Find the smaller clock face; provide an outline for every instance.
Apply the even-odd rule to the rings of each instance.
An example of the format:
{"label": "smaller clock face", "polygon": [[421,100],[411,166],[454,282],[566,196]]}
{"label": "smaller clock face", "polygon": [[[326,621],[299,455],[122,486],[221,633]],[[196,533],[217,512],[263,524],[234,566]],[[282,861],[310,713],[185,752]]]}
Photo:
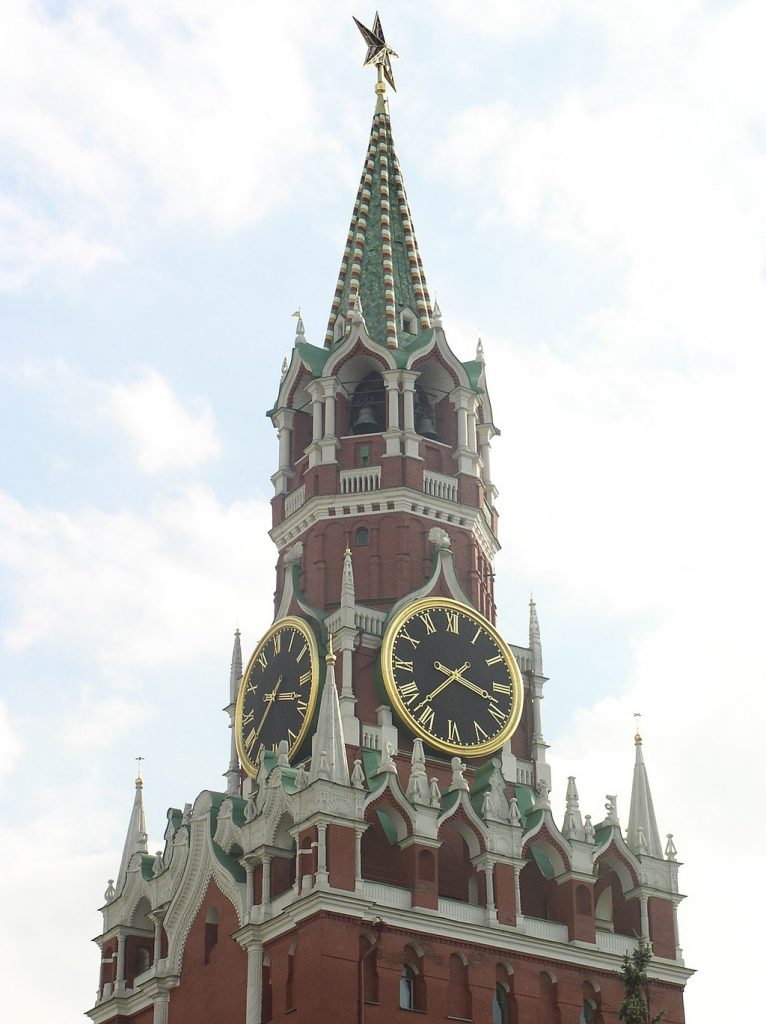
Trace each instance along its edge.
{"label": "smaller clock face", "polygon": [[381,655],[384,682],[391,701],[399,716],[414,733],[445,753],[475,756],[495,751],[512,735],[520,718],[523,692],[519,670],[512,653],[492,625],[474,609],[449,599],[424,599],[414,603],[398,614],[386,630]]}
{"label": "smaller clock face", "polygon": [[288,756],[292,757],[299,749],[311,724],[318,691],[318,656],[315,638],[307,624],[297,617],[287,617],[276,622],[258,644],[243,675],[237,702],[235,721],[235,734],[240,761],[248,774],[255,776],[264,750],[274,750],[282,739],[288,742]]}

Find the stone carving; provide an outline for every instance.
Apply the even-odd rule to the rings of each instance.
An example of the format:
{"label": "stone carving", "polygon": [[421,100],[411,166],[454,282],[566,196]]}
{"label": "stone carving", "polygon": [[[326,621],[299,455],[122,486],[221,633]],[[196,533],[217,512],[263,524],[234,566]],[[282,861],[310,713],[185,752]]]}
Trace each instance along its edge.
{"label": "stone carving", "polygon": [[487,790],[484,794],[482,801],[481,814],[485,820],[495,818],[496,814],[494,802],[491,791]]}
{"label": "stone carving", "polygon": [[515,796],[510,799],[508,821],[513,826],[521,826],[522,822],[522,818],[517,800]]}
{"label": "stone carving", "polygon": [[156,853],[153,864],[152,869],[153,876],[156,877],[164,870],[165,866],[163,861],[162,852],[158,850]]}
{"label": "stone carving", "polygon": [[259,812],[257,802],[258,790],[252,789],[246,803],[244,810],[244,815],[246,822],[251,822],[258,816]]}
{"label": "stone carving", "polygon": [[425,759],[422,741],[417,737],[413,743],[413,748],[411,762],[411,773],[405,796],[413,803],[428,805],[430,801],[429,786],[425,766]]}
{"label": "stone carving", "polygon": [[587,814],[585,815],[584,834],[585,841],[591,844],[595,844],[595,829],[592,823],[591,815]]}
{"label": "stone carving", "polygon": [[606,822],[614,826],[619,827],[620,824],[617,811],[617,796],[607,794],[605,806],[607,813]]}
{"label": "stone carving", "polygon": [[397,774],[397,769],[392,757],[394,748],[391,742],[387,740],[382,756],[380,765],[376,774],[386,772]]}
{"label": "stone carving", "polygon": [[566,795],[566,809],[561,833],[568,839],[573,840],[584,840],[584,829],[579,806],[579,797],[574,776],[569,776]]}
{"label": "stone carving", "polygon": [[317,773],[317,778],[326,780],[330,778],[330,770],[327,752],[325,749],[320,752],[319,765]]}
{"label": "stone carving", "polygon": [[668,860],[673,862],[677,860],[677,849],[673,841],[673,833],[667,833],[667,841],[665,849],[665,856]]}
{"label": "stone carving", "polygon": [[355,759],[351,777],[351,783],[353,788],[361,790],[365,789],[365,776],[361,759]]}
{"label": "stone carving", "polygon": [[308,784],[308,773],[306,772],[304,764],[300,764],[296,772],[294,780],[295,789],[298,791],[305,789]]}
{"label": "stone carving", "polygon": [[108,879],[108,884],[104,894],[104,898],[107,903],[113,901],[116,897],[116,891],[114,887],[114,879]]}
{"label": "stone carving", "polygon": [[469,785],[463,774],[466,768],[465,763],[461,762],[460,757],[452,757],[451,761],[452,775],[452,780],[449,789],[450,792],[458,790],[469,792]]}
{"label": "stone carving", "polygon": [[292,565],[299,564],[303,555],[303,546],[302,542],[297,542],[296,544],[289,548],[285,554],[285,565]]}
{"label": "stone carving", "polygon": [[643,827],[639,825],[636,831],[636,840],[637,852],[639,856],[644,856],[648,854],[648,847],[644,833]]}
{"label": "stone carving", "polygon": [[451,540],[449,534],[443,528],[434,526],[429,530],[428,539],[437,549],[449,549],[451,545]]}
{"label": "stone carving", "polygon": [[541,778],[538,782],[536,789],[538,796],[536,803],[538,808],[542,810],[550,810],[549,791],[548,785],[545,779]]}
{"label": "stone carving", "polygon": [[289,761],[288,754],[289,746],[287,740],[284,739],[279,742],[277,750],[277,764],[281,767],[289,767]]}
{"label": "stone carving", "polygon": [[184,807],[181,820],[181,824],[185,826],[189,825],[191,820],[192,804],[187,802]]}
{"label": "stone carving", "polygon": [[430,803],[432,807],[441,808],[441,794],[437,779],[433,777],[430,783]]}

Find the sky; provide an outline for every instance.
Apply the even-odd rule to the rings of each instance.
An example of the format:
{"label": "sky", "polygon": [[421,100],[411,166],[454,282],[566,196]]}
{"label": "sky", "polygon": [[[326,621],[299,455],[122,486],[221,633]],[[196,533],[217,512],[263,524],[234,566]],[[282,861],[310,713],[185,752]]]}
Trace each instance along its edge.
{"label": "sky", "polygon": [[[0,897],[4,910],[0,961],[14,972],[3,1003],[10,1017],[79,1022],[96,995],[101,895],[117,869],[132,802],[136,755],[143,755],[151,851],[160,848],[166,811],[221,785],[228,758],[226,703],[233,631],[249,651],[271,621],[274,550],[267,536],[277,444],[268,418],[300,305],[309,341],[321,345],[374,107],[373,81],[351,13],[371,25],[375,8],[304,1],[275,5],[233,0],[5,0],[0,11],[0,553]],[[672,832],[681,862],[680,937],[686,963],[697,970],[685,994],[689,1024],[711,1024],[759,1005],[761,917],[757,872],[766,835],[758,785],[765,712],[763,634],[766,278],[766,10],[762,3],[689,0],[447,0],[402,2],[381,7],[384,31],[399,54],[390,112],[428,282],[441,307],[448,341],[463,360],[483,338],[490,391],[502,435],[492,446],[503,546],[495,567],[500,629],[510,642],[525,643],[529,592],[537,599],[548,677],[542,718],[553,769],[552,804],[560,822],[568,775],[576,775],[583,810],[598,820],[609,792],[627,825],[637,710],[660,832]],[[49,956],[39,985],[41,942]]]}

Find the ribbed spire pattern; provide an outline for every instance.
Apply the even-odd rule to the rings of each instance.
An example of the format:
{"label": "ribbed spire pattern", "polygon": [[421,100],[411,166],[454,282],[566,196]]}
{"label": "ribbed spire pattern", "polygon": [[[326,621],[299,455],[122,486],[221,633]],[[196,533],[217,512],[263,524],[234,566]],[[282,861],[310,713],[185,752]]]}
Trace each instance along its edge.
{"label": "ribbed spire pattern", "polygon": [[636,756],[632,788],[628,829],[626,839],[628,847],[636,854],[643,854],[662,859],[663,853],[650,790],[646,768],[643,758],[641,737],[636,735]]}
{"label": "ribbed spire pattern", "polygon": [[135,782],[136,787],[134,801],[123,850],[121,861],[116,883],[116,891],[118,895],[124,886],[129,861],[136,852],[146,853],[148,837],[143,802],[143,781],[139,776]]}
{"label": "ribbed spire pattern", "polygon": [[368,333],[373,340],[392,348],[405,344],[411,335],[400,336],[399,314],[406,306],[416,314],[421,330],[431,326],[431,303],[391,129],[390,115],[378,109],[374,115],[365,165],[352,216],[324,343],[329,348],[336,338],[335,327],[337,317],[344,317],[344,334],[349,326],[356,298],[360,294]]}

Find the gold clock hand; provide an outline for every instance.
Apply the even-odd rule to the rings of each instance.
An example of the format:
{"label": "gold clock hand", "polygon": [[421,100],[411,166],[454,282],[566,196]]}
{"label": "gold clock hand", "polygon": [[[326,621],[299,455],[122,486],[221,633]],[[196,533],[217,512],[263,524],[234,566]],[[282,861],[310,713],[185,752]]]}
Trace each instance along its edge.
{"label": "gold clock hand", "polygon": [[495,698],[487,691],[481,688],[460,674],[456,675],[456,681],[467,688],[480,695],[485,699],[494,700]]}
{"label": "gold clock hand", "polygon": [[459,677],[464,670],[470,667],[470,662],[466,662],[458,669],[453,671],[448,668],[438,661],[434,663],[434,667],[439,671],[447,674],[447,678],[441,682],[437,688],[430,693],[426,699],[426,703],[430,703],[431,700]]}
{"label": "gold clock hand", "polygon": [[255,731],[256,737],[259,735],[266,718],[276,698],[277,692],[282,681],[283,677],[280,675],[273,690],[270,694],[266,694],[264,698],[268,703],[260,721]]}

